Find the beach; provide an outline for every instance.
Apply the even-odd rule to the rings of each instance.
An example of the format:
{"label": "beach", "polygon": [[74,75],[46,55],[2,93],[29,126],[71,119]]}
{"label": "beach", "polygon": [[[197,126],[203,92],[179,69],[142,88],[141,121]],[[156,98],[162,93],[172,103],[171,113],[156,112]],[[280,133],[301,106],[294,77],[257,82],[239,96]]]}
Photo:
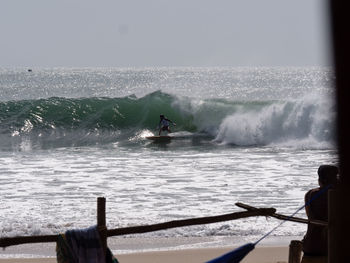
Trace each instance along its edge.
{"label": "beach", "polygon": [[[214,248],[192,249],[187,249],[166,251],[141,252],[128,254],[116,255],[117,258],[120,263],[135,263],[139,262],[146,263],[161,263],[165,262],[170,263],[181,262],[202,263],[219,256],[232,250],[234,248],[225,247],[227,248]],[[242,263],[277,263],[288,262],[288,247],[279,247],[258,247],[245,257]],[[16,258],[0,259],[0,263],[12,263],[16,262],[21,263],[33,263],[56,262],[56,258],[49,257],[51,258]]]}
{"label": "beach", "polygon": [[[249,242],[255,242],[243,237],[234,239],[226,237],[195,238],[191,237],[183,238],[176,238],[172,237],[166,238],[129,237],[108,238],[108,246],[120,263],[135,263],[140,262],[144,263],[179,262],[203,263],[220,256],[236,248]],[[40,243],[36,244],[27,244],[9,247],[0,252],[0,263],[8,263],[17,262],[21,263],[42,262],[56,262],[55,247],[55,243]],[[268,237],[244,258],[242,262],[249,263],[275,263],[288,262],[288,255],[289,245],[291,238],[272,237]],[[293,240],[300,240],[302,237],[292,237]]]}

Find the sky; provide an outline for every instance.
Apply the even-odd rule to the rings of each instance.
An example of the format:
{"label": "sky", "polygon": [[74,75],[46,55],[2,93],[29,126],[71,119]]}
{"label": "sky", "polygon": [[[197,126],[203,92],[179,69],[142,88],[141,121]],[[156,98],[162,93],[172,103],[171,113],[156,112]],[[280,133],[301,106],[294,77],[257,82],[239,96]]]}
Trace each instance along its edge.
{"label": "sky", "polygon": [[170,0],[4,0],[0,1],[0,67],[147,67],[192,66],[196,67],[223,66],[330,66],[329,50],[328,13],[326,0]]}

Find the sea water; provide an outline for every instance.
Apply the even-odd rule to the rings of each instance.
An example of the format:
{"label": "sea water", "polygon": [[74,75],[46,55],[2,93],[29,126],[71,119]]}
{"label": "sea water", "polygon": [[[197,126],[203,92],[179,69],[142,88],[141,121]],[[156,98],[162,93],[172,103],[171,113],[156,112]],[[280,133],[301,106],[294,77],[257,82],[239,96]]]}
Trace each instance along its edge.
{"label": "sea water", "polygon": [[[280,68],[68,68],[0,69],[0,236],[55,234],[69,229],[87,227],[96,223],[96,198],[102,196],[107,198],[107,228],[114,228],[158,223],[173,220],[216,215],[244,211],[234,204],[240,201],[257,207],[275,207],[279,213],[290,215],[302,205],[305,191],[317,186],[317,167],[322,164],[337,164],[338,159],[335,138],[334,76],[330,68]],[[221,223],[165,230],[141,235],[146,238],[244,237],[253,242],[278,224],[279,220],[255,217]],[[145,138],[157,133],[160,113],[177,123],[171,129],[173,138],[170,143],[157,144]],[[278,237],[303,236],[307,225],[286,222],[271,234]],[[306,217],[302,209],[297,216]]]}

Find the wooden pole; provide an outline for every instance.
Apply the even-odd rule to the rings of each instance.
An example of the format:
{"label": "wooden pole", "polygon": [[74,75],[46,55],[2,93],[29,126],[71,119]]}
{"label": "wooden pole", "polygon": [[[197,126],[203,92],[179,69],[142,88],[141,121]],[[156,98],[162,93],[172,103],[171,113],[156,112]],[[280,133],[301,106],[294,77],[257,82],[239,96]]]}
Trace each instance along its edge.
{"label": "wooden pole", "polygon": [[[319,225],[327,225],[327,222],[319,221],[310,221],[302,218],[290,217],[275,213],[277,211],[273,208],[258,208],[242,203],[236,203],[237,206],[249,210],[245,212],[238,212],[216,216],[196,218],[172,221],[156,224],[113,229],[108,230],[106,227],[105,205],[106,199],[102,197],[97,199],[97,223],[102,241],[105,240],[105,247],[107,247],[107,237],[131,234],[143,233],[179,227],[202,224],[207,224],[226,221],[255,216],[270,216],[282,220],[286,220],[301,223],[311,223]],[[55,242],[57,241],[57,235],[44,235],[42,236],[20,236],[16,237],[0,238],[0,247],[4,247],[21,244],[30,243]]]}
{"label": "wooden pole", "polygon": [[99,232],[102,245],[104,253],[104,255],[106,255],[107,245],[107,237],[106,218],[106,199],[103,197],[98,197],[97,200],[97,225]]}
{"label": "wooden pole", "polygon": [[338,249],[335,246],[337,242],[336,226],[339,224],[339,218],[335,215],[337,215],[338,206],[337,202],[338,198],[337,199],[338,192],[335,190],[329,190],[328,193],[328,219],[329,223],[328,234],[328,252],[329,250],[328,262],[340,262],[339,258],[337,253],[333,253]]}
{"label": "wooden pole", "polygon": [[[227,221],[250,217],[259,216],[270,216],[277,211],[273,208],[258,208],[253,211],[236,212],[228,214],[207,217],[195,218],[180,220],[171,221],[152,225],[137,226],[107,230],[106,226],[105,207],[105,198],[97,199],[98,208],[97,219],[99,229],[101,229],[102,240],[105,240],[107,237],[124,235],[150,232],[172,228],[179,227],[203,224],[207,224]],[[0,238],[0,247],[4,247],[28,243],[55,242],[57,241],[58,235],[47,235],[43,236],[20,236],[16,237]],[[104,239],[104,234],[106,238]],[[107,248],[107,241],[106,246]]]}
{"label": "wooden pole", "polygon": [[329,0],[330,6],[330,14],[334,64],[335,74],[336,97],[337,107],[337,134],[339,158],[340,178],[340,184],[332,195],[330,204],[330,211],[329,216],[336,224],[333,223],[329,229],[329,263],[344,263],[349,262],[348,248],[350,232],[350,213],[347,208],[350,197],[350,140],[349,136],[350,130],[349,124],[350,100],[350,48],[349,14],[350,10],[348,1],[340,0]]}
{"label": "wooden pole", "polygon": [[3,248],[10,246],[23,244],[30,243],[40,243],[57,242],[58,238],[58,235],[44,235],[40,236],[24,236],[10,237],[0,238],[0,247],[4,247]]}
{"label": "wooden pole", "polygon": [[301,262],[302,242],[298,240],[292,240],[289,247],[289,258],[288,263],[299,263]]}
{"label": "wooden pole", "polygon": [[207,224],[220,222],[227,221],[255,216],[269,216],[277,210],[273,208],[261,208],[253,211],[236,212],[234,213],[221,215],[217,216],[196,218],[180,220],[176,220],[158,224],[139,226],[122,228],[109,230],[107,232],[107,236],[118,236],[128,234],[134,234],[151,232],[156,231],[173,228],[186,226],[193,225]]}
{"label": "wooden pole", "polygon": [[[280,214],[276,213],[273,213],[273,214],[269,216],[282,220],[295,222],[307,224],[309,223],[317,225],[326,226],[328,225],[328,223],[324,221],[318,220],[310,220],[302,218],[297,217],[293,217]],[[257,209],[259,208],[257,208],[246,204],[240,203],[236,203],[236,206],[243,208],[249,211],[253,211]]]}

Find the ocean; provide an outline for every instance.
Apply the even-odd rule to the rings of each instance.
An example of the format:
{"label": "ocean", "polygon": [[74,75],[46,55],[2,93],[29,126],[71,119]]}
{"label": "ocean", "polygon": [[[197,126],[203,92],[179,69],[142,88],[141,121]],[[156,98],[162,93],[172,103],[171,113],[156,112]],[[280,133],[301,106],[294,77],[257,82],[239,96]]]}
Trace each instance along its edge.
{"label": "ocean", "polygon": [[[73,228],[82,228],[96,224],[96,197],[106,196],[107,227],[113,228],[158,223],[173,220],[224,214],[243,210],[235,206],[236,201],[259,207],[275,207],[279,213],[290,215],[302,205],[305,191],[317,186],[317,167],[322,164],[337,164],[338,160],[336,144],[334,92],[333,87],[334,75],[331,69],[314,67],[240,68],[32,68],[0,69],[0,236],[55,234]],[[280,223],[277,219],[255,217],[216,224],[171,229],[141,235],[146,238],[184,238],[235,237],[255,241]],[[160,113],[175,122],[177,126],[171,126],[173,138],[170,143],[154,143],[145,138],[157,133]],[[286,222],[271,234],[276,237],[303,236],[307,225]],[[297,216],[306,217],[303,209]]]}

